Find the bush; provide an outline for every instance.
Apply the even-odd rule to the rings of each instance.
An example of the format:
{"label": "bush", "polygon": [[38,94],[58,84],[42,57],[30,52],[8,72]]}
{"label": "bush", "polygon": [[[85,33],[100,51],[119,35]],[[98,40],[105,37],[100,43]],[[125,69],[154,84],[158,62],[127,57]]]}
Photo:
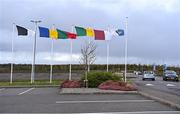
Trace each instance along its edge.
{"label": "bush", "polygon": [[[88,74],[87,72],[88,86],[88,87],[95,88],[93,87],[98,87],[101,83],[107,81],[108,80],[112,80],[117,81],[121,79],[121,77],[112,73],[108,72],[89,72]],[[84,80],[85,80],[85,75],[84,73],[81,79]]]}
{"label": "bush", "polygon": [[82,86],[82,82],[78,80],[67,80],[63,81],[60,87],[63,88],[80,88]]}
{"label": "bush", "polygon": [[109,80],[107,81],[102,83],[97,87],[100,89],[109,90],[113,90],[128,91],[133,91],[137,90],[137,87],[135,85],[128,83],[127,83],[120,81],[115,81]]}

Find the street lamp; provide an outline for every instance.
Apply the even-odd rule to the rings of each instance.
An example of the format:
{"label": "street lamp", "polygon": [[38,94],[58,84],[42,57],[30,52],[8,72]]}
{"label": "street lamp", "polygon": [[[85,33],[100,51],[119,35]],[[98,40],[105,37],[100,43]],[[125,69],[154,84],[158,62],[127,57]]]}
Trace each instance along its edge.
{"label": "street lamp", "polygon": [[35,36],[33,44],[33,59],[32,64],[31,77],[31,83],[34,83],[35,69],[35,61],[36,47],[36,38],[37,28],[37,24],[43,21],[39,20],[31,20],[30,22],[34,23],[35,25]]}

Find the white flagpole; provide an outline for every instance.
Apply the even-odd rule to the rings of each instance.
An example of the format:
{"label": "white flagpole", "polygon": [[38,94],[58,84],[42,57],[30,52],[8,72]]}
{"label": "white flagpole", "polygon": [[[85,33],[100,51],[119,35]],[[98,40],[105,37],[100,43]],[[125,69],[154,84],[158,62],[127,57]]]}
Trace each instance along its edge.
{"label": "white flagpole", "polygon": [[109,40],[106,41],[107,49],[107,73],[109,70]]}
{"label": "white flagpole", "polygon": [[[53,71],[53,65],[54,51],[54,38],[52,38],[51,45],[51,59],[50,72],[50,83],[52,83]],[[52,29],[55,30],[55,26],[54,23]]]}
{"label": "white flagpole", "polygon": [[[90,72],[90,60],[88,58],[88,72]],[[88,44],[90,47],[90,38],[88,36]]]}
{"label": "white flagpole", "polygon": [[[107,51],[107,73],[109,70],[109,41],[111,38],[109,40],[109,37],[106,41]],[[110,29],[109,31],[110,27],[109,25],[108,28],[108,32],[110,32]]]}
{"label": "white flagpole", "polygon": [[15,24],[13,22],[13,27],[12,36],[11,49],[12,47],[11,52],[12,50],[11,61],[11,71],[10,80],[10,84],[12,84],[13,78],[13,69],[14,55],[14,32]]}
{"label": "white flagpole", "polygon": [[72,56],[72,39],[70,39],[70,62],[69,75],[69,80],[71,80],[71,68]]}
{"label": "white flagpole", "polygon": [[32,64],[31,77],[31,83],[34,83],[34,78],[35,74],[34,70],[35,72],[35,61],[36,57],[35,59],[36,55],[36,41],[37,27],[37,23],[38,23],[42,22],[40,20],[38,21],[31,20],[32,23],[35,23],[35,35],[33,45],[33,59]]}
{"label": "white flagpole", "polygon": [[53,69],[53,65],[54,51],[54,39],[52,39],[51,44],[51,59],[50,72],[50,83],[52,83]]}
{"label": "white flagpole", "polygon": [[[71,64],[72,60],[72,49],[73,43],[71,38],[70,41],[70,62],[69,75],[69,80],[73,79],[72,78],[72,69],[71,71],[72,67],[72,62]],[[72,27],[72,34],[73,32],[73,25]]]}
{"label": "white flagpole", "polygon": [[125,26],[126,35],[125,42],[125,74],[124,72],[125,76],[124,78],[126,78],[124,80],[126,83],[127,79],[126,81],[127,73],[127,55],[128,41],[128,17],[126,17]]}

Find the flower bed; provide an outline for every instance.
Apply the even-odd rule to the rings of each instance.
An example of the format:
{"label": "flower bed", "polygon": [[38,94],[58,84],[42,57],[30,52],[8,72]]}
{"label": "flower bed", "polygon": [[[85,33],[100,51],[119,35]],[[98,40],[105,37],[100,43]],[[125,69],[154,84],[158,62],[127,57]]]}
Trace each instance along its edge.
{"label": "flower bed", "polygon": [[109,80],[107,81],[106,81],[102,83],[97,87],[100,89],[109,90],[113,90],[128,91],[133,91],[137,90],[137,87],[135,85],[126,83],[121,81],[117,81]]}
{"label": "flower bed", "polygon": [[61,87],[62,88],[78,88],[82,87],[82,81],[78,80],[66,80],[62,82]]}

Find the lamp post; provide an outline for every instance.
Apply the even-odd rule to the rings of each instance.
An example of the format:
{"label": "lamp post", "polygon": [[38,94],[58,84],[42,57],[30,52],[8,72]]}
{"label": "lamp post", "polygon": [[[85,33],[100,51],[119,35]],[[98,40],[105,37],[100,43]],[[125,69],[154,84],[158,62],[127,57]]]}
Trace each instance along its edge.
{"label": "lamp post", "polygon": [[126,33],[125,44],[125,71],[124,75],[125,73],[124,78],[125,83],[127,80],[126,81],[127,75],[127,58],[128,44],[128,17],[126,17],[125,26]]}
{"label": "lamp post", "polygon": [[34,23],[35,25],[35,36],[33,44],[33,59],[32,64],[31,77],[31,83],[34,83],[35,69],[35,61],[36,47],[36,38],[37,28],[37,24],[41,22],[41,20],[31,20],[30,22]]}

